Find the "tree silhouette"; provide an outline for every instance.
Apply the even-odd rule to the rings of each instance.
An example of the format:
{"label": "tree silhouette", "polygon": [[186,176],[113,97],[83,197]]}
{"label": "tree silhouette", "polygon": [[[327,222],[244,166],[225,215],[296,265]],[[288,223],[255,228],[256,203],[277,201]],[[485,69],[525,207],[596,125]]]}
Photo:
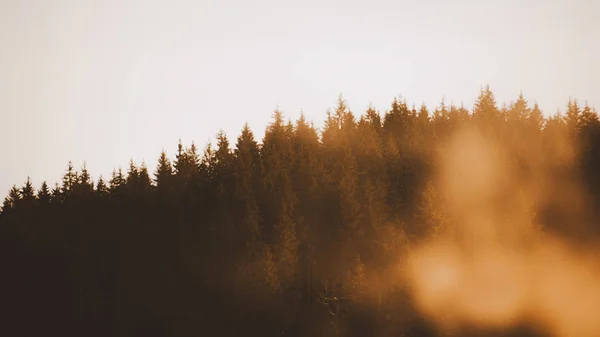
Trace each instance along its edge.
{"label": "tree silhouette", "polygon": [[[131,160],[126,170],[115,169],[107,182],[101,175],[94,181],[85,163],[78,172],[70,161],[63,176],[52,188],[44,181],[36,192],[29,176],[22,187],[12,186],[0,209],[0,262],[3,268],[0,296],[11,310],[0,329],[7,336],[41,335],[50,331],[67,336],[186,336],[206,335],[315,336],[424,336],[435,331],[419,313],[397,275],[398,260],[416,243],[431,236],[451,235],[453,219],[435,174],[442,158],[449,158],[448,137],[465,126],[473,127],[505,151],[509,168],[523,181],[537,180],[545,187],[531,222],[545,231],[558,230],[583,240],[598,238],[599,228],[581,232],[567,220],[590,223],[600,215],[600,121],[594,108],[570,98],[565,111],[546,117],[535,102],[530,104],[521,92],[512,103],[498,104],[489,86],[482,87],[472,110],[443,100],[435,107],[408,105],[405,98],[395,98],[387,111],[378,112],[372,105],[361,115],[354,113],[340,94],[320,131],[302,114],[296,122],[287,121],[277,109],[260,142],[246,123],[233,144],[223,131],[200,152],[193,141],[187,148],[180,139],[173,160],[163,148],[153,171]],[[520,185],[520,196],[505,191],[495,199],[494,209],[507,215],[517,214],[522,203],[533,203]],[[574,211],[566,206],[573,177],[578,178],[591,204]]]}
{"label": "tree silhouette", "polygon": [[42,204],[46,204],[50,203],[51,197],[50,190],[45,180],[44,182],[42,182],[41,186],[37,193],[37,198]]}

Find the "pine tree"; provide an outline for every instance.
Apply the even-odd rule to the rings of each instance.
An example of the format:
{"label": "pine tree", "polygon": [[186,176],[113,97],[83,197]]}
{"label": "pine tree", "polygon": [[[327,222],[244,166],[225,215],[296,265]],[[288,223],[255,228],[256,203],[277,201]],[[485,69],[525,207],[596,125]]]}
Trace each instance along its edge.
{"label": "pine tree", "polygon": [[55,183],[55,187],[52,189],[51,196],[51,203],[54,204],[60,204],[64,201],[64,197],[63,190],[59,185],[58,183]]}
{"label": "pine tree", "polygon": [[565,118],[565,122],[570,132],[573,133],[577,132],[579,128],[581,115],[581,110],[577,101],[575,100],[569,99],[567,110]]}
{"label": "pine tree", "polygon": [[464,102],[461,101],[461,103],[458,109],[458,115],[461,122],[463,124],[469,121],[470,119],[470,114],[468,109],[464,106]]}
{"label": "pine tree", "polygon": [[21,200],[21,193],[19,189],[18,189],[16,185],[14,185],[10,190],[7,197],[4,199],[2,207],[2,212],[5,213],[10,211],[16,209]]}
{"label": "pine tree", "polygon": [[482,127],[486,130],[492,130],[497,123],[500,119],[500,113],[494,95],[490,89],[489,85],[482,88],[476,101],[473,110],[473,119]]}
{"label": "pine tree", "polygon": [[332,147],[338,141],[340,132],[339,127],[339,123],[329,109],[326,113],[326,117],[323,129],[321,133],[321,140],[323,144],[332,144]]}
{"label": "pine tree", "polygon": [[530,114],[530,110],[528,107],[528,102],[524,97],[521,91],[518,98],[511,106],[509,112],[508,120],[513,122],[511,123],[520,122],[526,120]]}
{"label": "pine tree", "polygon": [[96,187],[96,191],[97,195],[103,197],[103,196],[107,196],[109,193],[108,187],[107,187],[105,182],[102,176],[101,175],[98,179]]}
{"label": "pine tree", "polygon": [[188,162],[188,166],[187,179],[191,186],[199,186],[200,182],[201,174],[200,176],[201,170],[201,159],[198,153],[198,149],[193,141],[190,147],[186,149],[186,157]]}
{"label": "pine tree", "polygon": [[225,251],[223,254],[227,254],[227,258],[233,258],[236,233],[236,225],[233,210],[234,210],[233,203],[235,193],[234,160],[233,154],[231,150],[229,140],[221,129],[217,135],[217,148],[212,159],[211,168],[213,176],[214,185],[212,187],[214,188],[212,196],[214,205],[213,214],[215,218],[214,223],[217,233],[223,242],[222,247]]}
{"label": "pine tree", "polygon": [[586,102],[583,109],[582,108],[581,115],[579,121],[582,128],[587,128],[595,126],[598,126],[600,123],[599,116],[598,118],[598,113],[591,107]]}
{"label": "pine tree", "polygon": [[129,192],[132,195],[137,198],[145,195],[149,192],[150,182],[147,170],[144,165],[141,167],[137,167],[133,160],[131,158],[127,174],[126,182]]}
{"label": "pine tree", "polygon": [[133,159],[130,159],[129,165],[127,173],[126,183],[133,189],[137,188],[137,184],[139,176],[138,169]]}
{"label": "pine tree", "polygon": [[[322,184],[323,180],[321,175],[322,165],[321,159],[322,155],[318,134],[313,125],[309,124],[302,113],[296,124],[292,139],[292,148],[293,156],[291,173],[293,189],[297,197],[295,209],[296,229],[296,235],[298,242],[298,255],[297,259],[300,275],[298,279],[301,285],[301,293],[305,300],[300,307],[307,311],[311,310],[314,278],[314,263],[317,256],[317,249],[320,243],[323,220],[322,213],[326,211],[323,204]],[[306,325],[310,326],[310,317],[307,317]]]}
{"label": "pine tree", "polygon": [[277,109],[274,114],[274,120],[267,128],[263,141],[261,166],[263,174],[263,188],[265,192],[263,203],[267,212],[265,212],[265,221],[272,234],[271,240],[274,244],[274,252],[277,257],[278,274],[284,287],[290,287],[294,275],[296,275],[298,264],[298,240],[296,230],[296,224],[295,209],[297,200],[290,177],[293,156],[290,129],[283,124],[283,115]]}
{"label": "pine tree", "polygon": [[66,173],[63,177],[63,181],[61,193],[66,196],[70,195],[71,192],[77,181],[78,176],[71,161],[69,161]]}
{"label": "pine tree", "polygon": [[423,102],[417,113],[415,120],[415,124],[417,141],[421,155],[427,156],[427,149],[430,149],[432,131],[430,125],[430,121],[429,112],[427,107],[424,102]]}
{"label": "pine tree", "polygon": [[[581,162],[588,190],[590,194],[596,196],[600,195],[600,177],[597,173],[600,166],[600,121],[597,112],[591,107],[586,102],[582,110],[580,120],[580,136],[581,142],[580,146],[582,159]],[[595,204],[596,206],[600,205],[600,197],[595,197]]]}
{"label": "pine tree", "polygon": [[138,184],[140,191],[143,195],[147,195],[150,191],[152,187],[152,181],[149,174],[147,166],[144,160],[142,163],[138,171]]}
{"label": "pine tree", "polygon": [[528,124],[532,130],[539,131],[543,130],[545,119],[542,112],[541,111],[537,102],[535,102],[533,107],[530,112],[527,120]]}
{"label": "pine tree", "polygon": [[356,156],[361,172],[370,172],[381,163],[383,152],[380,135],[382,135],[377,131],[377,127],[370,122],[363,116],[360,120],[357,126],[357,133],[356,137],[357,141],[356,146]]}
{"label": "pine tree", "polygon": [[262,234],[260,227],[260,218],[258,202],[255,194],[258,186],[260,164],[259,149],[254,137],[246,122],[240,136],[238,137],[234,153],[235,163],[234,175],[235,179],[235,193],[239,209],[235,212],[240,216],[239,222],[242,227],[241,231],[246,240],[249,249],[252,253],[256,251]]}
{"label": "pine tree", "polygon": [[391,110],[386,113],[384,118],[383,127],[387,132],[395,137],[398,142],[404,143],[408,140],[410,136],[407,132],[411,129],[413,116],[407,105],[406,100],[401,100],[395,97],[391,106]]}
{"label": "pine tree", "polygon": [[292,142],[294,157],[292,164],[291,175],[293,178],[293,188],[296,192],[298,197],[298,208],[297,206],[299,224],[298,233],[300,238],[306,238],[310,231],[309,226],[315,224],[319,216],[318,212],[320,196],[319,191],[320,179],[319,175],[320,171],[320,147],[318,135],[315,129],[306,121],[305,117],[302,113],[296,124]]}
{"label": "pine tree", "polygon": [[46,181],[43,181],[41,186],[37,193],[37,198],[42,204],[46,204],[50,203],[51,197],[50,191]]}
{"label": "pine tree", "polygon": [[217,133],[217,148],[215,154],[216,164],[224,168],[231,165],[233,158],[228,138],[222,129]]}
{"label": "pine tree", "polygon": [[167,156],[165,150],[162,150],[160,156],[157,167],[154,173],[155,178],[154,178],[157,188],[159,194],[164,195],[168,194],[169,186],[171,186],[173,174],[173,168],[170,161]]}
{"label": "pine tree", "polygon": [[503,132],[505,135],[503,139],[507,147],[511,149],[514,154],[512,157],[517,168],[523,169],[529,158],[525,158],[532,155],[521,149],[526,149],[528,145],[533,142],[532,135],[527,132],[530,127],[528,124],[528,119],[531,115],[531,110],[528,106],[528,103],[521,92],[518,97],[517,100],[511,103],[506,112],[506,121],[503,125]]}
{"label": "pine tree", "polygon": [[21,198],[25,203],[30,204],[35,200],[35,191],[33,185],[32,185],[30,177],[27,177],[27,180],[24,186],[22,187],[21,192]]}
{"label": "pine tree", "polygon": [[440,141],[446,138],[448,134],[449,130],[449,115],[447,107],[445,102],[445,98],[443,96],[440,103],[440,105],[433,111],[433,115],[430,122],[432,127],[433,137],[436,146],[439,145]]}
{"label": "pine tree", "polygon": [[573,160],[572,135],[568,128],[563,114],[559,111],[558,111],[546,120],[545,127],[541,135],[542,143],[541,147],[543,156],[543,164],[548,172],[552,172],[561,167],[564,167],[573,163]]}
{"label": "pine tree", "polygon": [[203,154],[200,163],[200,174],[210,181],[214,181],[215,177],[215,170],[216,164],[215,151],[213,148],[212,143],[208,142],[203,150]]}
{"label": "pine tree", "polygon": [[423,130],[430,122],[429,116],[429,112],[424,102],[423,101],[417,115],[419,123],[419,124]]}
{"label": "pine tree", "polygon": [[198,169],[197,165],[198,157],[196,153],[196,147],[192,142],[192,147],[188,149],[184,149],[181,140],[179,140],[177,153],[175,160],[173,164],[174,171],[176,178],[177,183],[180,190],[184,190],[188,187],[188,183],[193,179],[193,175],[197,172]]}
{"label": "pine tree", "polygon": [[261,170],[263,173],[263,185],[267,193],[275,192],[280,181],[284,179],[288,171],[289,158],[291,158],[291,150],[289,140],[287,136],[285,125],[283,123],[283,116],[281,112],[276,110],[274,114],[274,120],[267,128],[263,141],[263,145],[261,151]]}
{"label": "pine tree", "polygon": [[381,117],[374,107],[370,105],[367,110],[365,118],[371,125],[374,129],[377,134],[381,134],[382,126]]}
{"label": "pine tree", "polygon": [[114,196],[122,196],[124,192],[124,189],[126,185],[126,181],[123,172],[121,168],[117,169],[119,170],[113,170],[111,179],[109,183],[109,190],[111,195]]}
{"label": "pine tree", "polygon": [[93,182],[87,168],[86,162],[84,162],[82,167],[81,172],[77,177],[77,181],[75,185],[76,193],[81,196],[87,197],[93,194]]}
{"label": "pine tree", "polygon": [[196,146],[193,140],[191,146],[187,149],[186,154],[192,168],[195,172],[199,167],[201,161],[199,156],[197,152],[198,151]]}
{"label": "pine tree", "polygon": [[185,151],[181,139],[179,139],[178,145],[177,152],[174,163],[174,168],[175,174],[179,176],[182,175],[185,171],[185,165],[187,164]]}
{"label": "pine tree", "polygon": [[215,175],[216,181],[218,181],[218,192],[224,200],[229,199],[233,191],[232,186],[233,180],[233,174],[232,170],[233,166],[233,155],[228,138],[221,129],[217,135],[217,148],[214,153]]}

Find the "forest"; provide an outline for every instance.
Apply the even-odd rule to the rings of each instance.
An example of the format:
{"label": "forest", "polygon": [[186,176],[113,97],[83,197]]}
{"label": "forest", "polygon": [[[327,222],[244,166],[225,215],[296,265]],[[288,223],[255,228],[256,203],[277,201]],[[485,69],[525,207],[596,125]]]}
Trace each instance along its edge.
{"label": "forest", "polygon": [[[91,171],[68,164],[61,180],[34,186],[24,173],[24,184],[15,185],[3,201],[0,216],[0,300],[4,308],[0,330],[6,336],[242,336],[323,336],[340,337],[443,336],[435,323],[420,312],[409,287],[398,274],[404,258],[422,242],[451,228],[454,220],[436,174],[449,152],[449,139],[456,131],[469,126],[507,153],[511,164],[523,179],[542,179],[546,198],[538,199],[530,220],[543,231],[582,245],[596,241],[600,228],[593,226],[600,204],[600,120],[594,108],[570,98],[562,111],[547,115],[521,94],[514,101],[500,104],[488,86],[484,86],[471,109],[441,101],[437,107],[416,106],[399,97],[382,114],[373,107],[361,114],[353,113],[340,95],[336,107],[327,113],[320,131],[302,115],[297,121],[287,120],[281,111],[275,111],[262,139],[257,139],[247,124],[235,140],[219,132],[214,143],[200,149],[194,144],[179,143],[172,158],[163,150],[156,165],[130,162],[126,169],[115,169],[110,177],[92,177]],[[462,328],[461,335],[542,335],[546,332],[517,325],[508,329]],[[569,180],[577,181],[588,203],[576,209],[569,206]],[[498,198],[496,204],[508,213],[515,207],[514,192]],[[559,157],[567,151],[573,155],[568,166]],[[573,218],[586,226],[573,226]]]}

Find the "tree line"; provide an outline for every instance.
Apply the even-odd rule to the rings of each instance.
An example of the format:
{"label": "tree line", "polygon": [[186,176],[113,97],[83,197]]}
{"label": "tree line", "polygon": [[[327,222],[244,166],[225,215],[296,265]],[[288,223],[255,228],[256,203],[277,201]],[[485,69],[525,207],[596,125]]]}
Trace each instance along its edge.
{"label": "tree line", "polygon": [[[565,135],[577,144],[577,162],[571,170],[580,177],[592,201],[589,217],[600,204],[600,123],[596,109],[569,99],[566,110],[546,118],[537,104],[529,104],[522,94],[512,103],[499,105],[489,87],[483,87],[472,110],[442,101],[436,108],[409,106],[406,100],[396,99],[382,115],[371,106],[364,114],[354,115],[340,95],[335,110],[327,112],[323,130],[317,130],[303,115],[295,122],[286,120],[281,112],[276,110],[260,142],[246,124],[235,141],[219,131],[215,142],[200,150],[194,143],[186,147],[180,141],[173,159],[163,151],[154,170],[130,161],[127,170],[115,169],[109,179],[93,179],[85,166],[77,170],[70,162],[61,181],[52,186],[44,182],[37,190],[28,178],[22,187],[14,186],[3,201],[0,217],[1,300],[5,309],[0,329],[12,336],[31,336],[49,332],[69,336],[244,336],[434,336],[436,329],[416,313],[406,286],[397,278],[399,262],[411,246],[440,229],[444,222],[443,197],[437,192],[433,177],[450,134],[462,126],[475,124],[486,136],[508,149],[525,174],[536,174],[529,158],[535,153],[546,153],[547,165],[562,173],[560,164],[551,160],[564,147]],[[538,213],[538,222],[545,228],[577,237],[594,237],[595,231],[579,232],[561,220],[561,207],[550,203]]]}

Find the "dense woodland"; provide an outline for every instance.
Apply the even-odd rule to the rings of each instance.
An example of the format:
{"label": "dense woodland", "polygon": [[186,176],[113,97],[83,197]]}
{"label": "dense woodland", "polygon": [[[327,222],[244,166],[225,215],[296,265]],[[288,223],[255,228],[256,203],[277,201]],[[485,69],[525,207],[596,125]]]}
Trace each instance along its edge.
{"label": "dense woodland", "polygon": [[[118,169],[109,177],[93,179],[87,169],[68,165],[61,182],[35,188],[28,179],[22,187],[13,187],[4,201],[0,217],[0,299],[3,309],[1,331],[4,336],[235,336],[433,336],[436,328],[419,316],[403,283],[396,277],[398,265],[410,247],[443,226],[443,201],[432,178],[451,132],[463,125],[476,125],[488,137],[511,151],[525,174],[536,175],[530,154],[547,153],[549,158],[563,146],[565,134],[577,143],[577,162],[568,174],[576,174],[593,202],[584,215],[593,219],[600,200],[600,125],[595,109],[571,99],[563,110],[546,119],[536,104],[528,103],[522,94],[512,103],[498,104],[488,86],[484,87],[472,109],[443,102],[433,109],[409,105],[404,99],[394,99],[390,109],[381,114],[372,107],[360,116],[350,111],[341,96],[335,110],[328,112],[321,131],[303,117],[294,122],[286,120],[281,112],[276,110],[261,142],[247,126],[235,140],[220,132],[214,144],[201,149],[179,143],[173,159],[164,151],[153,168],[131,162],[126,170]],[[577,230],[560,220],[569,215],[559,205],[548,203],[536,216],[546,230],[558,231],[575,239],[595,237],[596,229]]]}

